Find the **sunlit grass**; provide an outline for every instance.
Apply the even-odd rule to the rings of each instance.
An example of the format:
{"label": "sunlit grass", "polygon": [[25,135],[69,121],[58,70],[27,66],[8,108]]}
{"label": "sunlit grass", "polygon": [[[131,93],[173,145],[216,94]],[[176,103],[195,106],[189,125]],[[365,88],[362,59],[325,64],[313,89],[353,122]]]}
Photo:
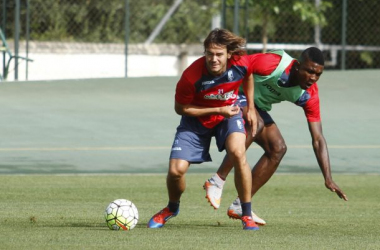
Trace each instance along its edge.
{"label": "sunlit grass", "polygon": [[[345,202],[325,188],[321,175],[275,175],[268,183],[253,199],[253,209],[269,223],[255,232],[242,231],[241,221],[228,219],[225,211],[236,196],[232,176],[226,183],[220,210],[213,210],[204,197],[203,183],[210,176],[203,174],[187,174],[187,189],[182,198],[180,214],[171,220],[161,229],[147,229],[146,225],[151,216],[167,205],[167,195],[164,175],[82,175],[0,176],[0,249],[163,249],[378,249],[380,242],[378,235],[380,231],[380,197],[378,193],[380,189],[380,175],[335,175],[335,180],[348,195],[349,201]],[[117,198],[124,198],[133,201],[139,209],[140,219],[136,228],[128,232],[109,230],[104,221],[103,213],[108,203]]]}

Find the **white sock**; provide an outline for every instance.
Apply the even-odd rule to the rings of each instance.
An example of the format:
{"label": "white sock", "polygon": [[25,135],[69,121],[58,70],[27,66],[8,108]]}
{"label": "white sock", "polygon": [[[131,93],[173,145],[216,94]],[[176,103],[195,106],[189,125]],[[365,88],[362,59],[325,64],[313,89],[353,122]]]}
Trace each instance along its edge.
{"label": "white sock", "polygon": [[225,181],[221,179],[217,173],[215,174],[210,178],[221,188],[222,188],[225,182]]}

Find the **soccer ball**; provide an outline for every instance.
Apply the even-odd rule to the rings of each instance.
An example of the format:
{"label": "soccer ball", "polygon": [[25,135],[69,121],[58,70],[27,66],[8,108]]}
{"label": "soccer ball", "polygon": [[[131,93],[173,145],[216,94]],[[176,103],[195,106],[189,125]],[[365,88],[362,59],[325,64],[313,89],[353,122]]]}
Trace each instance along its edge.
{"label": "soccer ball", "polygon": [[131,230],[135,227],[138,222],[139,216],[137,208],[131,201],[124,199],[117,199],[110,203],[107,207],[105,211],[105,219],[108,227],[112,230]]}

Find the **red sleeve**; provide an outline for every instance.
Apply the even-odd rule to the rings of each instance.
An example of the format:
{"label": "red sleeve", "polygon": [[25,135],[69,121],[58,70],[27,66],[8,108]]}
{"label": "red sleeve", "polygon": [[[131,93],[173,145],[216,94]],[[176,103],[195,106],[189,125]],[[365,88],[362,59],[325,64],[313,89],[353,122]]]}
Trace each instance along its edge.
{"label": "red sleeve", "polygon": [[183,105],[190,104],[192,101],[194,97],[195,92],[195,88],[193,84],[188,80],[185,73],[181,76],[181,77],[177,84],[176,89],[175,97],[175,101]]}
{"label": "red sleeve", "polygon": [[320,105],[318,89],[317,83],[314,83],[310,88],[306,90],[309,94],[310,98],[303,107],[305,114],[306,117],[308,122],[319,122],[321,121],[320,112]]}
{"label": "red sleeve", "polygon": [[254,54],[247,56],[250,61],[249,66],[250,64],[250,68],[249,71],[253,73],[258,75],[265,76],[270,75],[277,67],[281,60],[281,56],[271,53],[256,53],[258,54]]}

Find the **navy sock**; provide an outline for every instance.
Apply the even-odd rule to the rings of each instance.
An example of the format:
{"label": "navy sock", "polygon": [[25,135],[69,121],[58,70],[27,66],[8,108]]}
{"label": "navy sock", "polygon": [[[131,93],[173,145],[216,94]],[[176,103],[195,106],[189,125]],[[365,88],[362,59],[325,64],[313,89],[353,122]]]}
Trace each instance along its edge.
{"label": "navy sock", "polygon": [[242,211],[242,216],[251,216],[251,202],[246,202],[248,203],[241,203]]}
{"label": "navy sock", "polygon": [[174,213],[178,211],[180,203],[179,201],[177,202],[173,202],[169,201],[168,206],[169,210]]}

